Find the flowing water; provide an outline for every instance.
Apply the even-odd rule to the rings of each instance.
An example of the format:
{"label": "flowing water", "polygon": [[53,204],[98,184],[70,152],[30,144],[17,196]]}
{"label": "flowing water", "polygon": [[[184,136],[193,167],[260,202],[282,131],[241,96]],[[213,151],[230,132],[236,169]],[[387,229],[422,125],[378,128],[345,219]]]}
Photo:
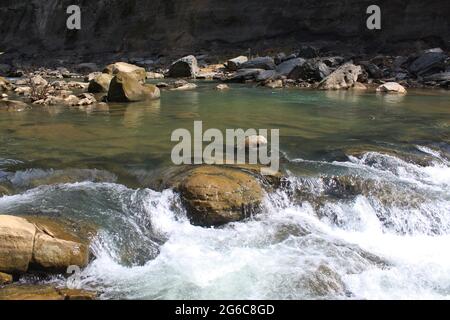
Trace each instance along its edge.
{"label": "flowing water", "polygon": [[[450,107],[450,93],[443,91],[412,91],[406,96],[385,96],[367,92],[323,92],[304,90],[271,90],[238,85],[226,92],[215,92],[213,83],[201,82],[198,90],[187,92],[163,92],[161,102],[110,105],[109,110],[76,110],[59,107],[38,108],[18,113],[0,111],[0,184],[11,189],[13,195],[0,197],[0,212],[19,215],[43,214],[96,225],[99,231],[92,243],[93,259],[80,276],[70,279],[73,286],[98,290],[104,299],[325,299],[450,298]],[[171,133],[176,128],[193,129],[193,120],[202,120],[205,128],[276,128],[280,129],[280,149],[283,155],[282,169],[288,180],[280,190],[266,196],[262,213],[244,221],[217,228],[201,228],[190,224],[176,194],[171,190],[156,191],[149,188],[155,172],[170,165]],[[63,282],[63,278],[57,277],[50,281]]]}

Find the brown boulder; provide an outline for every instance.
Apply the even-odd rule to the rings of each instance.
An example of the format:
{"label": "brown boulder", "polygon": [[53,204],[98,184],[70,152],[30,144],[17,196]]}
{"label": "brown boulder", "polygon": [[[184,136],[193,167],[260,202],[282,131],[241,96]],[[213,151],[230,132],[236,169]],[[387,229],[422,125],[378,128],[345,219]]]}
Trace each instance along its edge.
{"label": "brown boulder", "polygon": [[108,92],[111,81],[113,77],[112,75],[105,73],[101,73],[93,78],[89,83],[88,92],[91,93],[95,93]]}
{"label": "brown boulder", "polygon": [[229,167],[209,166],[203,166],[195,167],[181,177],[175,187],[180,193],[183,201],[187,207],[189,216],[193,224],[205,226],[215,226],[241,220],[256,212],[264,196],[264,192],[258,180],[251,174],[238,169]]}
{"label": "brown boulder", "polygon": [[65,271],[68,266],[75,265],[82,267],[87,265],[89,256],[88,245],[88,240],[83,240],[69,233],[60,223],[46,221],[45,218],[26,218],[4,215],[0,215],[0,271],[16,274],[24,273],[31,269],[36,269],[50,272],[57,271]]}
{"label": "brown boulder", "polygon": [[146,71],[144,68],[134,65],[123,62],[116,62],[116,63],[108,65],[102,72],[113,76],[118,74],[119,73],[127,74],[132,77],[137,81],[141,82],[145,82],[146,76],[147,76]]}
{"label": "brown boulder", "polygon": [[160,92],[159,88],[153,85],[149,84],[143,85],[137,81],[134,77],[128,74],[124,73],[119,73],[111,81],[108,93],[108,102],[133,102],[149,100],[156,99],[160,98]]}
{"label": "brown boulder", "polygon": [[19,217],[0,215],[0,271],[10,273],[23,273],[27,271],[32,257],[34,243],[34,239],[36,232],[36,227],[24,219]]}

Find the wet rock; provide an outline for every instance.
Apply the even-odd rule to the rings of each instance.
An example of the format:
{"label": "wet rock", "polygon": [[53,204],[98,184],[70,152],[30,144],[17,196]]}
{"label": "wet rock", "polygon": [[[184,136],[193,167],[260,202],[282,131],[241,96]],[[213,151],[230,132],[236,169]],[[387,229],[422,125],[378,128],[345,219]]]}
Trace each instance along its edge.
{"label": "wet rock", "polygon": [[292,73],[292,72],[295,68],[300,66],[304,64],[306,60],[302,58],[295,58],[283,62],[276,67],[276,71],[278,75],[283,76],[287,76]]}
{"label": "wet rock", "polygon": [[276,80],[271,80],[265,83],[265,87],[271,88],[272,89],[279,88],[283,88],[283,81],[280,79]]}
{"label": "wet rock", "polygon": [[169,69],[168,76],[171,77],[175,78],[182,77],[190,77],[195,78],[199,71],[197,59],[193,55],[189,55],[182,58],[172,63],[172,64]]}
{"label": "wet rock", "polygon": [[397,93],[404,94],[407,92],[405,88],[401,85],[395,82],[389,82],[379,86],[376,90],[377,92],[392,93]]}
{"label": "wet rock", "polygon": [[165,76],[161,73],[153,72],[147,72],[147,79],[163,79],[164,77]]}
{"label": "wet rock", "polygon": [[290,79],[298,80],[299,79],[311,81],[320,81],[330,74],[331,72],[326,64],[320,61],[316,60],[309,60],[304,63],[295,67],[292,71],[288,76],[289,80]]}
{"label": "wet rock", "polygon": [[52,235],[43,232],[39,232],[35,235],[34,242],[34,246],[33,250],[32,263],[35,268],[42,269],[46,271],[55,271],[64,272],[68,266],[74,265],[80,267],[84,267],[88,264],[89,254],[88,247],[85,245],[78,242],[68,241],[56,238]]}
{"label": "wet rock", "polygon": [[0,197],[7,195],[11,195],[12,194],[11,190],[7,186],[3,185],[0,184]]}
{"label": "wet rock", "polygon": [[418,57],[417,59],[412,62],[408,69],[412,73],[418,76],[421,76],[429,74],[437,73],[445,70],[446,65],[445,64],[446,59],[448,58],[446,54],[442,52],[426,52]]}
{"label": "wet rock", "polygon": [[356,82],[351,89],[354,90],[366,90],[368,89],[367,86],[362,83],[358,82]]}
{"label": "wet rock", "polygon": [[317,270],[304,279],[308,288],[314,295],[323,296],[327,296],[344,295],[346,291],[345,285],[341,278],[339,274],[332,269],[326,265],[320,265]]}
{"label": "wet rock", "polygon": [[111,81],[108,93],[108,102],[135,102],[140,101],[151,100],[160,98],[160,92],[159,88],[153,85],[149,84],[142,85],[135,77],[130,75],[126,73],[119,73]]}
{"label": "wet rock", "polygon": [[0,286],[5,286],[3,285],[11,284],[13,282],[13,278],[12,275],[0,272]]}
{"label": "wet rock", "polygon": [[88,92],[93,93],[97,93],[108,92],[111,81],[113,77],[112,75],[104,73],[100,73],[102,74],[97,75],[91,80],[90,80],[88,88]]}
{"label": "wet rock", "polygon": [[350,63],[348,63],[343,65],[324,79],[319,85],[320,89],[329,90],[350,89],[358,80],[358,78],[362,71],[361,67]]}
{"label": "wet rock", "polygon": [[103,73],[106,73],[113,76],[117,75],[119,73],[123,74],[127,74],[128,76],[133,78],[137,81],[142,83],[145,82],[146,76],[146,71],[144,68],[134,65],[123,62],[116,62],[116,63],[108,65],[103,71]]}
{"label": "wet rock", "polygon": [[256,81],[260,82],[270,80],[274,78],[277,74],[275,70],[262,70],[256,77]]}
{"label": "wet rock", "polygon": [[240,65],[239,69],[257,69],[272,70],[276,69],[275,63],[273,58],[269,57],[258,57],[244,63]]}
{"label": "wet rock", "polygon": [[216,226],[243,219],[258,211],[258,208],[263,198],[264,192],[260,184],[256,178],[250,174],[234,168],[213,166],[200,166],[194,168],[183,174],[175,185],[175,189],[181,194],[182,200],[186,206],[190,218],[193,224],[205,226]]}
{"label": "wet rock", "polygon": [[244,63],[248,61],[248,58],[245,56],[241,56],[234,58],[227,61],[226,66],[228,70],[233,71],[237,71],[243,63]]}
{"label": "wet rock", "polygon": [[228,85],[224,84],[220,84],[216,86],[215,89],[221,91],[225,90],[229,90],[231,88]]}
{"label": "wet rock", "polygon": [[29,108],[29,106],[25,103],[21,101],[11,100],[0,100],[0,110],[14,111],[17,112],[23,111]]}
{"label": "wet rock", "polygon": [[197,85],[193,83],[188,83],[187,81],[181,80],[179,81],[177,81],[174,83],[174,87],[169,90],[174,91],[183,91],[192,90],[197,88]]}
{"label": "wet rock", "polygon": [[18,284],[16,285],[8,285],[0,290],[0,300],[94,300],[97,296],[96,292],[78,289],[59,288],[51,285],[30,285]]}

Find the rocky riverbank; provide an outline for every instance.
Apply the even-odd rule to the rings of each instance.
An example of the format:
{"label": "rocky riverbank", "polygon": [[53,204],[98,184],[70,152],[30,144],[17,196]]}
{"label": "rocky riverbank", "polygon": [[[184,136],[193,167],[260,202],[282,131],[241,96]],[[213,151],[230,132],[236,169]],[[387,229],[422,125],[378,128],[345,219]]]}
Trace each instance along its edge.
{"label": "rocky riverbank", "polygon": [[[164,90],[195,90],[197,86],[192,80],[197,79],[215,80],[224,83],[218,85],[218,90],[229,89],[232,82],[251,83],[271,89],[284,88],[310,88],[324,90],[373,90],[379,92],[405,94],[409,88],[438,88],[449,89],[450,81],[450,61],[448,53],[439,48],[435,48],[419,51],[407,56],[363,55],[335,55],[315,47],[305,46],[297,51],[287,54],[281,53],[271,56],[248,57],[244,55],[220,61],[217,57],[211,57],[207,55],[196,56],[192,55],[183,57],[168,64],[163,60],[154,60],[142,58],[128,59],[128,62],[115,62],[104,67],[94,62],[87,62],[75,65],[65,64],[51,68],[23,66],[14,62],[0,64],[0,90],[2,94],[0,108],[12,111],[22,111],[33,106],[42,105],[64,105],[83,109],[108,108],[107,102],[131,102],[158,99]],[[146,81],[157,79],[158,83],[150,84]]]}

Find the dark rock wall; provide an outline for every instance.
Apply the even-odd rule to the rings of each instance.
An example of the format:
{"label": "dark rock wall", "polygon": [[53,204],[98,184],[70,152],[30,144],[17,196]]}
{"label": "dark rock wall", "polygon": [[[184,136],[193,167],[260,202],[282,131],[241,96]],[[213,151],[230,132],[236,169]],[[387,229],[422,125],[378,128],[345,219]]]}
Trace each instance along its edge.
{"label": "dark rock wall", "polygon": [[[348,44],[355,50],[378,51],[394,51],[410,49],[419,45],[450,47],[450,0],[368,0],[166,0],[0,0],[0,51],[41,54],[96,53],[100,55],[105,53],[142,52],[153,54],[160,53],[174,55],[201,51],[240,50],[251,49],[294,47],[299,43],[321,40],[333,44],[339,43]],[[82,31],[70,31],[66,29],[66,7],[71,4],[81,5],[82,11]],[[382,8],[382,31],[370,31],[366,29],[366,7],[376,3]]]}

